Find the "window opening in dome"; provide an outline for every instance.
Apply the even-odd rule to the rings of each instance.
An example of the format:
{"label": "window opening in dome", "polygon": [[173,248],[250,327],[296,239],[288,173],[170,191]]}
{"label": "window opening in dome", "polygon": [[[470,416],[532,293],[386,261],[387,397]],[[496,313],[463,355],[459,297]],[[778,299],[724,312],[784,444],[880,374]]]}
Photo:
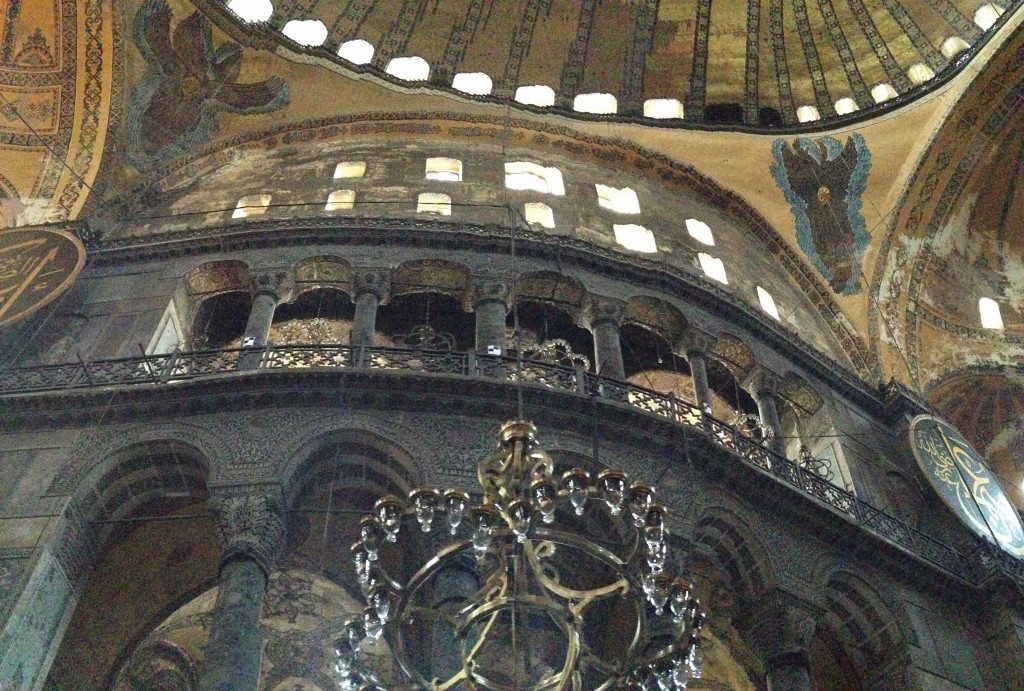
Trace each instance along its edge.
{"label": "window opening in dome", "polygon": [[360,39],[355,39],[344,42],[339,48],[337,52],[338,56],[354,64],[361,65],[369,64],[372,60],[375,50],[374,46],[366,40]]}
{"label": "window opening in dome", "polygon": [[907,73],[910,80],[914,85],[920,85],[934,78],[935,75],[932,69],[923,63],[917,63],[909,68]]}
{"label": "window opening in dome", "polygon": [[681,100],[665,98],[667,99],[649,99],[644,102],[644,116],[649,118],[658,119],[680,119],[684,118],[684,108]]}
{"label": "window opening in dome", "polygon": [[979,310],[982,327],[988,329],[1003,330],[1004,326],[1000,310],[998,303],[989,298],[981,298],[979,301]]}
{"label": "window opening in dome", "polygon": [[997,22],[999,18],[1006,10],[1002,7],[995,4],[989,3],[978,8],[974,15],[974,22],[983,30],[988,30]]}
{"label": "window opening in dome", "polygon": [[334,179],[345,178],[359,178],[365,176],[366,167],[366,163],[362,161],[350,161],[337,164],[334,174]]}
{"label": "window opening in dome", "polygon": [[271,201],[271,194],[246,195],[239,200],[233,213],[231,218],[248,218],[263,215],[266,211]]}
{"label": "window opening in dome", "polygon": [[771,316],[777,320],[781,320],[778,310],[772,295],[760,286],[757,286],[756,289],[761,308]]}
{"label": "window opening in dome", "polygon": [[269,20],[273,13],[274,9],[270,0],[230,0],[227,4],[227,9],[235,14],[244,21],[254,23],[265,22]]}
{"label": "window opening in dome", "polygon": [[325,211],[349,210],[353,209],[355,200],[355,191],[351,190],[337,190],[331,192],[328,196]]}
{"label": "window opening in dome", "polygon": [[896,97],[898,94],[894,87],[888,83],[880,83],[871,88],[871,95],[875,102],[879,104]]}
{"label": "window opening in dome", "polygon": [[950,36],[942,44],[940,50],[943,55],[949,60],[953,60],[957,56],[971,47],[964,40],[958,36]]}
{"label": "window opening in dome", "polygon": [[838,115],[845,115],[857,111],[859,108],[855,100],[849,97],[845,97],[837,100],[834,105],[835,110]]}
{"label": "window opening in dome", "polygon": [[426,60],[418,56],[397,57],[390,60],[385,70],[389,74],[405,81],[426,81],[429,77],[430,67]]}
{"label": "window opening in dome", "polygon": [[328,30],[325,24],[319,20],[291,20],[285,24],[281,31],[284,35],[299,44],[305,46],[313,47],[322,45],[326,41],[328,34]]}
{"label": "window opening in dome", "polygon": [[574,99],[573,106],[573,110],[579,112],[597,114],[614,114],[617,110],[617,101],[615,97],[608,93],[589,93],[577,95]]}
{"label": "window opening in dome", "polygon": [[443,181],[462,182],[462,161],[458,159],[444,157],[426,158],[426,170],[425,175],[426,179]]}
{"label": "window opening in dome", "polygon": [[524,206],[524,215],[527,222],[531,224],[537,224],[547,228],[555,228],[555,223],[552,208],[546,204],[539,202],[527,202]]}
{"label": "window opening in dome", "polygon": [[653,233],[645,227],[634,224],[613,224],[616,242],[627,249],[639,252],[648,253],[653,253],[657,252],[656,242]]}
{"label": "window opening in dome", "polygon": [[557,168],[551,167],[546,168],[537,164],[529,162],[506,162],[505,167],[505,183],[507,188],[517,190],[530,190],[542,193],[560,196],[565,194],[564,185],[561,173]]}
{"label": "window opening in dome", "polygon": [[451,215],[451,199],[449,195],[445,194],[429,192],[425,192],[418,195],[417,206],[417,212],[421,213],[441,215],[447,216]]}
{"label": "window opening in dome", "polygon": [[555,92],[550,86],[543,85],[520,86],[516,91],[514,99],[520,103],[541,107],[548,107],[554,105],[555,101]]}
{"label": "window opening in dome", "polygon": [[640,208],[637,196],[634,190],[628,187],[620,189],[596,183],[595,187],[597,192],[599,205],[620,214],[640,214]]}
{"label": "window opening in dome", "polygon": [[452,87],[456,90],[473,95],[489,95],[493,87],[492,79],[487,74],[480,72],[472,73],[459,73],[454,76],[452,83]]}
{"label": "window opening in dome", "polygon": [[802,123],[820,120],[820,115],[818,110],[815,106],[811,106],[802,106],[797,109],[796,113],[798,121]]}
{"label": "window opening in dome", "polygon": [[728,284],[728,281],[724,265],[721,259],[713,257],[701,251],[698,255],[698,259],[702,269],[706,276],[723,284]]}
{"label": "window opening in dome", "polygon": [[685,221],[687,231],[690,236],[703,244],[710,246],[714,246],[714,241],[713,234],[709,226],[705,223],[696,219],[690,218]]}

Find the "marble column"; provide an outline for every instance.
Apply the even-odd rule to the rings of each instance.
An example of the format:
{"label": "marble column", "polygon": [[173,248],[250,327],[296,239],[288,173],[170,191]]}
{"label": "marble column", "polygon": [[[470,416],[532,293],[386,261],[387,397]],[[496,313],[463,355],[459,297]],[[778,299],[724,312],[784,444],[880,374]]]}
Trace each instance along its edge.
{"label": "marble column", "polygon": [[816,628],[816,618],[812,611],[801,603],[792,602],[793,598],[770,595],[762,600],[762,604],[750,618],[753,624],[750,632],[754,650],[762,660],[768,691],[811,691],[812,672],[809,653],[810,644]]}
{"label": "marble column", "polygon": [[256,691],[259,685],[264,641],[259,622],[260,613],[271,569],[285,543],[285,518],[279,489],[265,487],[231,487],[215,493],[211,501],[217,517],[217,527],[223,549],[217,595],[199,688],[203,691]]}
{"label": "marble column", "polygon": [[778,392],[779,378],[775,375],[758,365],[745,382],[745,386],[751,394],[756,402],[761,423],[772,435],[768,446],[779,455],[785,456],[785,442],[778,410]]}
{"label": "marble column", "polygon": [[[286,288],[286,274],[282,272],[275,274],[264,274],[256,276],[252,304],[249,316],[242,338],[242,347],[262,348],[267,345],[275,311],[284,296]],[[255,369],[259,366],[260,356],[255,353],[244,353],[239,360],[239,368],[244,370]]]}
{"label": "marble column", "polygon": [[711,416],[712,412],[711,395],[707,377],[706,354],[711,351],[714,345],[714,338],[710,335],[692,328],[688,328],[680,342],[689,366],[694,392],[694,402],[704,415]]}
{"label": "marble column", "polygon": [[354,348],[361,347],[372,347],[376,330],[376,322],[377,310],[384,300],[388,292],[388,276],[386,271],[380,270],[363,270],[356,273],[353,292],[354,296],[355,310],[350,338],[350,343]]}
{"label": "marble column", "polygon": [[[475,347],[478,355],[505,355],[507,350],[506,331],[506,321],[508,310],[509,287],[504,283],[495,281],[486,281],[477,284],[474,308],[475,320]],[[498,353],[489,352],[493,348],[499,349]]]}
{"label": "marble column", "polygon": [[590,306],[590,326],[594,340],[596,373],[601,376],[622,381],[625,377],[619,327],[622,319],[624,305],[620,301],[602,298],[592,298]]}

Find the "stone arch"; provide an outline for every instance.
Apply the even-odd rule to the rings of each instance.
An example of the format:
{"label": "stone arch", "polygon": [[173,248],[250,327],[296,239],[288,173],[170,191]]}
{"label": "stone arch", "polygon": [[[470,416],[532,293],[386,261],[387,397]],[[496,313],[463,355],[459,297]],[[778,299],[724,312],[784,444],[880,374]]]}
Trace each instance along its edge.
{"label": "stone arch", "polygon": [[725,585],[743,599],[752,599],[773,589],[777,582],[777,569],[767,550],[756,537],[753,531],[745,520],[735,512],[719,507],[710,507],[696,521],[694,529],[694,553],[710,561],[722,577]]}
{"label": "stone arch", "polygon": [[293,265],[293,271],[295,286],[292,297],[297,298],[307,291],[323,288],[342,291],[351,295],[354,271],[349,261],[341,257],[330,255],[316,255],[301,259]]}
{"label": "stone arch", "polygon": [[641,295],[634,297],[627,301],[623,314],[622,324],[634,324],[660,336],[670,344],[675,344],[686,330],[688,321],[679,309],[665,300],[651,296]]}
{"label": "stone arch", "polygon": [[184,340],[192,349],[201,345],[208,326],[213,323],[215,311],[240,312],[243,319],[249,314],[244,304],[251,304],[252,276],[249,265],[241,260],[229,259],[207,262],[188,271],[182,278],[172,300],[184,332]]}
{"label": "stone arch", "polygon": [[433,292],[449,296],[462,304],[467,311],[471,308],[472,284],[472,270],[463,264],[443,259],[433,258],[406,261],[391,271],[391,297]]}
{"label": "stone arch", "polygon": [[715,344],[711,350],[710,355],[729,369],[737,380],[742,381],[757,365],[758,361],[753,351],[741,338],[727,331],[715,334],[716,338]]}
{"label": "stone arch", "polygon": [[822,583],[826,606],[822,624],[835,635],[860,675],[862,683],[868,689],[905,688],[910,662],[909,642],[914,634],[906,613],[895,594],[885,592],[886,580],[859,567],[860,575],[842,565],[838,567],[822,575]]}
{"label": "stone arch", "polygon": [[587,290],[577,278],[558,272],[543,270],[523,274],[518,277],[515,288],[515,299],[521,301],[543,302],[567,311],[575,319],[579,319],[588,295]]}

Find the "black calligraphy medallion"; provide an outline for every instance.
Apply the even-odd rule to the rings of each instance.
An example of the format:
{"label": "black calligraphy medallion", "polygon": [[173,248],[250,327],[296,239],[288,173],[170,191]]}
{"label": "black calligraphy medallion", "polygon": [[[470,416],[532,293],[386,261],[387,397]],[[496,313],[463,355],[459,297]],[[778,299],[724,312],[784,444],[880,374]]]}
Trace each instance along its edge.
{"label": "black calligraphy medallion", "polygon": [[80,240],[72,234],[62,230],[48,228],[9,229],[0,233],[0,327],[21,320],[60,296],[75,280],[85,263],[86,251]]}

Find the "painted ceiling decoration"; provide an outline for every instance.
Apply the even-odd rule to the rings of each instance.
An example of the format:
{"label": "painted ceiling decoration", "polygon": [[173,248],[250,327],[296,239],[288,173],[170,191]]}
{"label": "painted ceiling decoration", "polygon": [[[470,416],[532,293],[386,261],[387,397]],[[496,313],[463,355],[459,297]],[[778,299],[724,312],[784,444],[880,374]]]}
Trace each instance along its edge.
{"label": "painted ceiling decoration", "polygon": [[289,98],[288,84],[276,76],[254,83],[238,83],[243,59],[241,47],[229,41],[215,47],[209,21],[196,11],[179,21],[172,33],[171,26],[172,12],[164,0],[148,0],[136,13],[133,25],[133,38],[148,66],[147,73],[134,89],[131,107],[127,117],[130,159],[142,169],[207,143],[218,130],[217,111],[224,110],[241,114],[274,111],[287,105]]}
{"label": "painted ceiling decoration", "polygon": [[[761,129],[795,126],[809,119],[800,109],[813,108],[822,122],[859,117],[919,97],[959,69],[1002,21],[976,20],[977,0],[862,0],[807,2],[803,0],[620,0],[508,0],[491,4],[482,0],[422,0],[315,3],[275,0],[269,16],[246,13],[248,0],[197,0],[198,5],[248,45],[271,48],[308,62],[307,54],[401,83],[385,71],[393,58],[420,57],[429,65],[428,84],[451,91],[454,75],[484,73],[494,86],[483,96],[520,105],[514,98],[518,87],[544,86],[555,91],[554,109],[571,114],[576,96],[605,93],[615,98],[610,111],[624,117],[642,117],[648,101],[663,100],[645,112],[651,123],[738,126]],[[353,60],[337,56],[340,46],[357,39],[370,45]],[[297,22],[318,23],[307,39],[295,32]]]}
{"label": "painted ceiling decoration", "polygon": [[860,211],[871,160],[870,153],[861,134],[854,133],[844,144],[829,136],[814,139],[799,137],[791,144],[783,139],[776,140],[773,149],[772,176],[783,191],[793,213],[799,245],[813,265],[839,294],[852,295],[860,292],[861,263],[870,238]]}

